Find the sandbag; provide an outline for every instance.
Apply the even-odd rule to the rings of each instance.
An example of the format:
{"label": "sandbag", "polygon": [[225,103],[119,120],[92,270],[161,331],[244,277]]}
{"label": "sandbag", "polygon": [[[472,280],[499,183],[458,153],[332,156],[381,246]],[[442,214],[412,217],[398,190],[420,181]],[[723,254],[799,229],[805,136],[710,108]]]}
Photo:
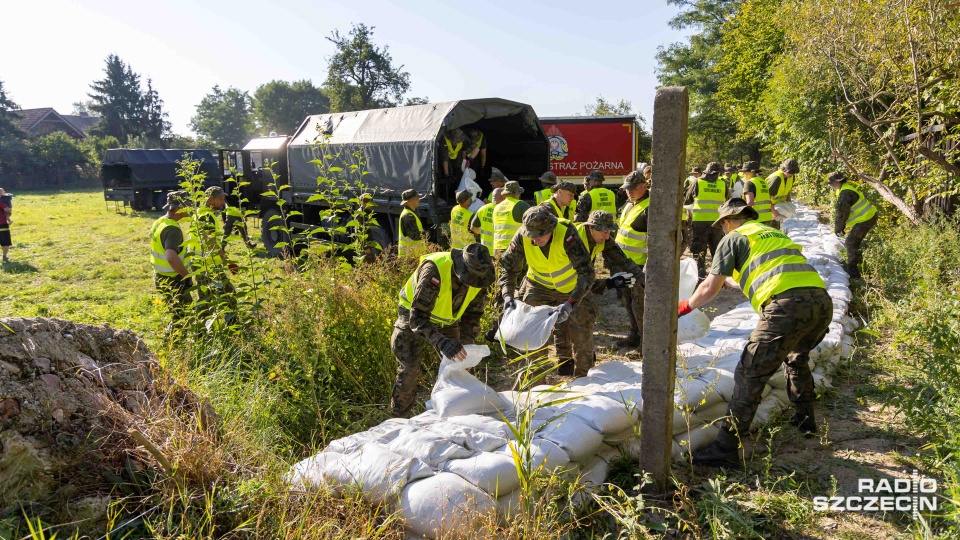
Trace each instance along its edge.
{"label": "sandbag", "polygon": [[397,436],[390,441],[383,444],[386,448],[395,453],[402,456],[419,459],[433,468],[437,468],[440,463],[453,459],[461,459],[473,456],[476,452],[454,443],[442,436],[425,429],[421,429],[415,426],[407,426],[399,432]]}
{"label": "sandbag", "polygon": [[577,483],[583,488],[571,497],[571,503],[577,507],[593,499],[588,495],[595,491],[595,489],[604,483],[609,467],[607,462],[599,457],[594,457],[590,461],[585,462],[577,479]]}
{"label": "sandbag", "polygon": [[511,492],[520,486],[520,479],[512,456],[502,451],[498,452],[483,452],[471,458],[450,460],[441,466],[441,470],[454,473],[494,497]]}
{"label": "sandbag", "polygon": [[497,505],[499,513],[504,520],[509,520],[516,516],[521,509],[520,507],[522,490],[518,489],[510,493],[497,498]]}
{"label": "sandbag", "polygon": [[516,307],[505,311],[500,322],[498,333],[501,343],[522,351],[530,351],[539,349],[545,346],[552,335],[559,313],[555,306],[531,306],[516,299]]}
{"label": "sandbag", "polygon": [[710,330],[710,321],[706,314],[698,309],[695,309],[685,316],[678,318],[677,340],[684,342],[693,341],[708,334]]}
{"label": "sandbag", "polygon": [[719,433],[719,427],[716,425],[706,425],[691,429],[688,433],[685,431],[674,436],[674,442],[681,448],[683,453],[689,454],[707,446],[714,441]]}
{"label": "sandbag", "polygon": [[470,414],[490,414],[509,410],[511,406],[495,391],[472,375],[466,370],[477,365],[482,359],[491,353],[486,345],[464,345],[468,357],[462,361],[453,361],[443,356],[441,363],[437,381],[431,393],[431,400],[440,418]]}
{"label": "sandbag", "polygon": [[[434,474],[428,465],[418,459],[401,456],[375,443],[368,443],[349,454],[341,454],[335,458],[322,460],[322,468],[318,468],[321,461],[314,459],[311,464],[303,463],[313,458],[302,461],[295,468],[303,464],[299,469],[301,479],[309,479],[312,485],[326,485],[331,487],[335,493],[341,492],[343,488],[350,486],[358,487],[364,499],[375,504],[389,503],[395,499],[409,482],[428,477]],[[304,476],[309,470],[310,476]]]}
{"label": "sandbag", "polygon": [[595,455],[603,443],[603,436],[580,418],[568,414],[560,417],[542,427],[534,437],[551,441],[564,450],[572,461],[581,462]]}
{"label": "sandbag", "polygon": [[712,405],[724,400],[715,390],[720,378],[720,372],[716,370],[702,371],[694,377],[677,378],[676,383],[675,402],[679,408],[687,408],[691,410]]}
{"label": "sandbag", "polygon": [[518,441],[512,442],[502,449],[496,451],[519,461],[525,466],[531,470],[541,469],[545,471],[553,471],[568,466],[570,462],[569,456],[564,450],[554,443],[545,439],[535,439],[530,441],[528,460],[524,461],[524,446]]}
{"label": "sandbag", "polygon": [[639,421],[639,411],[634,407],[629,407],[612,399],[596,395],[590,395],[562,405],[556,408],[560,411],[578,417],[595,430],[604,435],[622,432],[632,426]]}
{"label": "sandbag", "polygon": [[495,499],[455,474],[447,472],[441,472],[429,478],[412,483],[403,490],[400,502],[400,511],[405,520],[406,528],[416,534],[431,538],[475,538],[480,536],[484,521],[489,513],[497,508]]}
{"label": "sandbag", "polygon": [[452,424],[463,426],[504,439],[511,440],[515,438],[506,423],[500,420],[486,416],[472,414],[474,415],[464,415],[448,418],[446,421]]}
{"label": "sandbag", "polygon": [[775,219],[782,222],[794,216],[797,210],[796,204],[790,201],[785,202],[776,204],[774,207],[777,211],[779,215]]}
{"label": "sandbag", "polygon": [[679,300],[689,300],[696,289],[698,282],[698,270],[696,261],[691,258],[682,258],[679,263]]}
{"label": "sandbag", "polygon": [[639,362],[631,362],[611,361],[599,364],[589,370],[588,377],[610,383],[619,382],[634,382],[639,383],[642,379],[642,364]]}
{"label": "sandbag", "polygon": [[494,434],[485,432],[468,427],[444,421],[439,421],[432,423],[428,423],[421,427],[467,449],[480,452],[487,452],[501,447],[507,443],[508,439]]}

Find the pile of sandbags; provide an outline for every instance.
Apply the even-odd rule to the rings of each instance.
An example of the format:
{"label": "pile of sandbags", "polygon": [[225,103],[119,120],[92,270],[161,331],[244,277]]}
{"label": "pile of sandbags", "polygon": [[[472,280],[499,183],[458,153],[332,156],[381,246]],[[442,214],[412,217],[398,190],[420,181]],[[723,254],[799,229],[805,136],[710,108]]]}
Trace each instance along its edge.
{"label": "pile of sandbags", "polygon": [[[438,380],[427,411],[410,419],[393,419],[366,431],[333,442],[322,452],[293,466],[287,479],[296,486],[327,486],[335,490],[356,489],[370,502],[386,504],[402,513],[410,533],[426,537],[473,537],[494,511],[507,520],[519,510],[521,481],[518,469],[559,472],[588,489],[605,481],[608,463],[622,455],[639,458],[638,420],[642,401],[642,372],[640,362],[607,362],[596,366],[586,375],[558,388],[543,386],[524,392],[494,392],[467,371],[489,352],[486,347],[470,347],[466,362],[442,361]],[[688,327],[681,329],[676,383],[673,450],[675,458],[711,443],[718,431],[717,420],[725,416],[733,394],[735,370],[748,336],[759,320],[748,302],[710,321],[698,311],[681,319]],[[839,257],[842,245],[827,226],[819,224],[816,214],[802,207],[782,227],[799,245],[826,282],[836,310],[828,334],[810,356],[817,388],[828,385],[837,360],[852,353],[856,322],[846,314],[851,295]],[[753,427],[766,423],[774,413],[789,406],[783,372],[769,379]],[[696,265],[683,261],[680,298],[688,298],[696,284]]]}

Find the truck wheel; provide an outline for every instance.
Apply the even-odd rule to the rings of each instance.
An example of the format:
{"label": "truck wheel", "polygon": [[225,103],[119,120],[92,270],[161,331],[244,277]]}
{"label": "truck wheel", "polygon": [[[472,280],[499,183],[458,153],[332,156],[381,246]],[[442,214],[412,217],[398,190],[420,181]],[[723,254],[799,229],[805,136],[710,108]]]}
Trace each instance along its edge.
{"label": "truck wheel", "polygon": [[[272,208],[265,211],[261,219],[261,238],[264,247],[269,255],[278,257],[287,256],[291,253],[289,244],[290,237],[287,231],[281,230],[272,230],[272,228],[285,224],[282,219],[276,219],[281,216],[280,209]],[[278,247],[275,245],[281,242],[287,242],[287,246]]]}
{"label": "truck wheel", "polygon": [[135,211],[140,211],[149,210],[151,201],[150,195],[139,191],[135,191],[133,197],[131,204],[131,208]]}

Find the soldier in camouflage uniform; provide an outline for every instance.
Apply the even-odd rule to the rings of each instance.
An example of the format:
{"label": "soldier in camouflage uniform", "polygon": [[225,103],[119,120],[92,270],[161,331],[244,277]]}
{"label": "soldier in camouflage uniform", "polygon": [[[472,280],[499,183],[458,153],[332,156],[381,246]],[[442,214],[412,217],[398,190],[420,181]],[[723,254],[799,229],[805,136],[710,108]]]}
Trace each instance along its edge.
{"label": "soldier in camouflage uniform", "polygon": [[[392,393],[391,408],[394,416],[404,416],[415,403],[417,382],[420,375],[424,341],[428,342],[440,353],[452,359],[463,359],[466,355],[463,344],[473,344],[480,330],[480,323],[489,286],[495,281],[494,264],[486,248],[475,242],[462,250],[454,249],[449,252],[453,267],[449,274],[450,286],[448,297],[442,298],[446,276],[441,270],[441,261],[448,253],[438,253],[422,257],[420,264],[400,294],[400,303],[390,345],[399,365]],[[445,314],[434,312],[440,305],[447,305],[452,313],[451,322],[442,322],[437,319]],[[412,288],[412,299],[406,298]],[[465,309],[462,305],[470,299]]]}
{"label": "soldier in camouflage uniform", "polygon": [[814,415],[815,389],[809,363],[809,353],[825,336],[833,315],[833,304],[817,271],[805,261],[800,248],[781,232],[757,221],[759,213],[742,199],[733,198],[722,205],[715,226],[721,226],[726,233],[713,260],[710,274],[689,299],[680,302],[677,313],[682,316],[705,304],[717,294],[728,276],[737,279],[760,317],[756,329],[751,333],[735,372],[735,390],[716,442],[691,456],[693,463],[738,468],[742,466],[739,450],[741,436],[745,436],[753,420],[767,381],[783,365],[786,378],[788,395],[796,410],[790,422],[808,437],[818,431]]}
{"label": "soldier in camouflage uniform", "polygon": [[[553,335],[557,356],[560,361],[558,373],[562,375],[572,375],[574,371],[573,356],[573,343],[584,339],[584,333],[594,331],[583,322],[579,304],[588,293],[595,276],[589,255],[575,227],[570,222],[562,223],[548,209],[538,206],[529,209],[524,213],[521,227],[499,260],[501,271],[498,283],[504,302],[504,310],[514,308],[514,295],[530,306],[555,305],[560,313]],[[540,267],[539,272],[535,267],[542,258],[550,259],[552,250],[562,249],[563,253],[551,260],[559,261],[555,267]],[[541,283],[537,275],[556,274],[554,283]],[[571,280],[575,282],[572,289],[564,292]],[[518,292],[517,284],[523,278]],[[538,250],[539,255],[531,251]]]}
{"label": "soldier in camouflage uniform", "polygon": [[589,215],[587,222],[575,225],[593,262],[599,254],[603,255],[604,264],[611,274],[610,278],[595,280],[590,291],[585,295],[578,308],[583,328],[573,330],[579,338],[573,341],[574,369],[574,376],[581,377],[586,376],[595,363],[596,359],[593,337],[593,331],[598,312],[595,296],[601,295],[609,288],[618,290],[629,289],[635,294],[643,296],[644,279],[642,268],[627,257],[619,246],[610,239],[612,232],[619,229],[613,215],[606,211],[596,210]]}
{"label": "soldier in camouflage uniform", "polygon": [[541,203],[539,206],[547,209],[556,216],[560,218],[572,221],[574,217],[576,204],[576,185],[569,181],[562,181],[550,187],[551,195],[548,199]]}

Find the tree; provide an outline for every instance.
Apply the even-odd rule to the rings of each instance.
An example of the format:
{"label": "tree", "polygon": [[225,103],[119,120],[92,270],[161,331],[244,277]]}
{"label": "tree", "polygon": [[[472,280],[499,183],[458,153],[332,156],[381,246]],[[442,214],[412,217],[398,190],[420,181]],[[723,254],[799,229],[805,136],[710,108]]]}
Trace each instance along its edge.
{"label": "tree", "polygon": [[347,36],[336,30],[326,39],[336,46],[336,53],[329,58],[328,75],[325,85],[329,95],[331,111],[346,111],[397,106],[410,87],[410,74],[401,70],[403,66],[393,67],[393,61],[388,46],[378,47],[372,41],[374,27],[368,27],[363,24],[355,24]]}
{"label": "tree", "polygon": [[104,79],[96,81],[90,85],[92,91],[88,96],[91,100],[90,110],[102,118],[91,131],[96,135],[113,135],[124,145],[131,136],[139,136],[141,132],[144,104],[144,100],[140,86],[140,77],[116,55],[110,54],[107,59]]}
{"label": "tree", "polygon": [[307,116],[314,114],[322,114],[330,111],[330,100],[321,90],[313,85],[312,81],[302,80],[291,83],[284,81],[274,80],[257,88],[253,96],[253,112],[257,124],[262,133],[275,132],[282,134],[292,134]]}
{"label": "tree", "polygon": [[19,117],[16,112],[20,107],[8,97],[3,87],[4,82],[0,81],[0,177],[4,182],[19,169],[26,158],[27,149],[23,141],[25,135],[19,128]]}
{"label": "tree", "polygon": [[33,173],[38,185],[53,186],[62,186],[76,183],[86,178],[83,168],[90,163],[90,156],[81,145],[81,143],[63,132],[59,131],[33,139],[30,145],[30,151]]}
{"label": "tree", "polygon": [[584,114],[588,116],[604,116],[617,115],[622,116],[631,115],[633,110],[632,103],[627,100],[621,99],[616,103],[609,101],[601,95],[598,95],[595,102],[589,104],[584,107]]}
{"label": "tree", "polygon": [[414,97],[406,98],[405,103],[404,101],[404,106],[423,105],[429,104],[429,98],[425,96],[423,97]]}
{"label": "tree", "polygon": [[231,87],[224,91],[217,85],[200,102],[190,122],[191,129],[202,137],[209,140],[221,148],[240,148],[247,142],[253,132],[253,126],[251,106],[251,99],[248,93]]}
{"label": "tree", "polygon": [[164,103],[152,85],[152,79],[147,79],[147,89],[143,95],[143,109],[141,115],[141,136],[151,142],[159,146],[162,140],[170,134],[171,125],[168,119],[168,115],[163,109]]}
{"label": "tree", "polygon": [[72,115],[90,115],[91,109],[93,102],[90,100],[80,100],[72,103]]}

